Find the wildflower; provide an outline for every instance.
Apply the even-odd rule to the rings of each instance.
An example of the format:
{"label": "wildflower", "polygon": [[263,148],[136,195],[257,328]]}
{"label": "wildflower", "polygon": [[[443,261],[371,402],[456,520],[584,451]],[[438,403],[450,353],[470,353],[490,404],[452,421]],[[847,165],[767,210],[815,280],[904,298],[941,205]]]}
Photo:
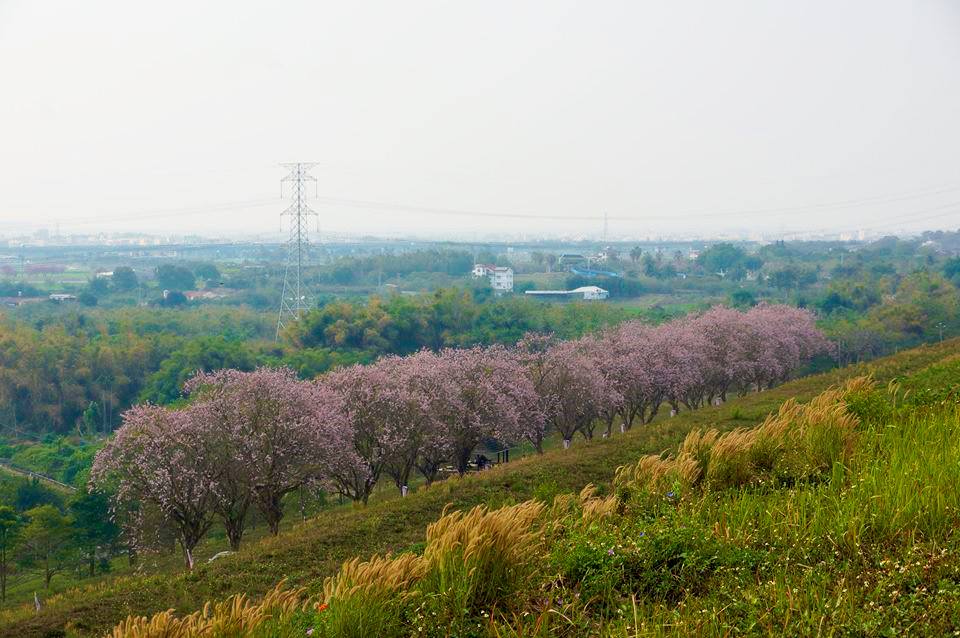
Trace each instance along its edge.
{"label": "wildflower", "polygon": [[675,497],[675,493],[674,491],[670,491],[666,493],[667,498],[672,499]]}
{"label": "wildflower", "polygon": [[615,554],[614,549],[610,548],[607,552],[608,555],[612,556]]}
{"label": "wildflower", "polygon": [[328,604],[327,603],[323,603],[317,606],[317,610],[318,612],[322,612],[324,611],[328,608]]}
{"label": "wildflower", "polygon": [[312,628],[307,629],[306,634],[308,636],[312,636],[314,632],[314,628],[310,627]]}

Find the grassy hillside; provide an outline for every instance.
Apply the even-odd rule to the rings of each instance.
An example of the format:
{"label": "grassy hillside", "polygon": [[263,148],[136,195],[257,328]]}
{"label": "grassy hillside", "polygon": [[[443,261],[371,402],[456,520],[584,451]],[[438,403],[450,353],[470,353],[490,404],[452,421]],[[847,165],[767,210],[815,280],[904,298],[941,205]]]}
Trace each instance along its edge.
{"label": "grassy hillside", "polygon": [[955,341],[909,351],[873,363],[800,379],[776,389],[738,399],[720,408],[709,408],[658,421],[609,440],[575,444],[571,451],[556,450],[462,479],[449,480],[409,496],[375,503],[364,509],[340,508],[297,526],[292,531],[247,547],[236,555],[186,573],[126,578],[51,598],[38,615],[30,607],[0,613],[0,636],[52,635],[68,626],[77,634],[102,634],[129,614],[148,614],[171,608],[183,613],[196,610],[208,599],[218,599],[239,591],[261,596],[284,578],[317,594],[324,577],[332,575],[346,559],[421,546],[426,526],[440,517],[447,503],[461,509],[481,504],[496,508],[532,498],[547,500],[560,493],[580,489],[588,483],[609,484],[617,467],[637,460],[643,454],[675,450],[689,430],[710,425],[726,429],[756,424],[788,398],[807,400],[838,381],[872,371],[879,382],[918,371],[958,352],[960,343]]}

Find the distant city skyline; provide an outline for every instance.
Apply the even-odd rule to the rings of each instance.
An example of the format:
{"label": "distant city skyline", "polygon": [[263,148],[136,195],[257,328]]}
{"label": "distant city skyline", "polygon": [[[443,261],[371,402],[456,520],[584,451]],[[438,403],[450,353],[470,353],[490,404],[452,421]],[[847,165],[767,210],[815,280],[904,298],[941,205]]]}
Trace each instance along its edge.
{"label": "distant city skyline", "polygon": [[487,237],[749,237],[875,236],[960,227],[960,73],[960,5],[948,0],[775,3],[694,1],[683,3],[598,2],[371,3],[293,2],[284,4],[174,1],[149,7],[111,0],[78,3],[0,1],[0,76],[8,90],[0,104],[0,237],[30,235],[41,228],[62,234],[118,232],[282,239],[280,185],[283,161],[315,161],[320,236],[358,235],[463,239]]}
{"label": "distant city skyline", "polygon": [[[667,233],[656,235],[623,235],[605,239],[597,235],[525,233],[515,234],[468,234],[446,233],[434,236],[413,234],[401,236],[372,233],[323,232],[311,233],[309,240],[316,244],[361,241],[391,241],[471,243],[503,243],[528,244],[540,242],[587,242],[599,245],[614,244],[672,242],[714,243],[726,241],[762,244],[780,240],[811,241],[868,242],[892,235],[907,238],[934,231],[930,229],[914,232],[885,232],[860,230],[855,232],[817,232],[785,234],[753,232],[745,229],[739,231],[719,232],[703,235],[692,235],[688,233]],[[47,229],[40,229],[29,233],[0,233],[0,248],[90,245],[153,246],[180,243],[283,243],[285,238],[271,233],[214,235],[201,233],[153,233],[126,231],[58,234]]]}

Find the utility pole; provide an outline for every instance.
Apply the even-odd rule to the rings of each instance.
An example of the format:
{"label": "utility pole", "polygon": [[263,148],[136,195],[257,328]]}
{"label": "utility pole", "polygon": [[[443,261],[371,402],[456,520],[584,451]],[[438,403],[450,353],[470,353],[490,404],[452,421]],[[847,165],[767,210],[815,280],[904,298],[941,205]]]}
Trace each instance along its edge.
{"label": "utility pole", "polygon": [[946,325],[942,322],[937,322],[936,326],[939,330],[939,338],[940,342],[943,342],[943,333],[945,326]]}
{"label": "utility pole", "polygon": [[309,242],[308,235],[308,224],[311,217],[318,219],[318,215],[307,206],[306,182],[316,182],[316,178],[307,173],[314,163],[286,163],[281,165],[290,171],[281,181],[281,194],[285,183],[292,183],[291,204],[280,216],[290,218],[289,235],[286,246],[287,254],[283,290],[280,302],[276,335],[278,342],[282,330],[289,322],[298,320],[305,311],[312,306],[302,281],[302,271]]}

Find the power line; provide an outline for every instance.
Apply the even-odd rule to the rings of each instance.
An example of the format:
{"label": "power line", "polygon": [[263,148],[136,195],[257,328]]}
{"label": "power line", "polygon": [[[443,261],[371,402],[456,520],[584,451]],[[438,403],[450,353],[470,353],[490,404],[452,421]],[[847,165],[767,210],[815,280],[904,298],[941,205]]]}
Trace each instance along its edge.
{"label": "power line", "polygon": [[311,217],[318,219],[318,214],[306,205],[306,183],[311,181],[315,183],[317,179],[306,172],[316,164],[310,163],[288,163],[281,165],[291,170],[281,181],[281,192],[285,183],[292,183],[291,205],[282,213],[282,217],[290,217],[290,232],[287,244],[287,257],[277,325],[276,340],[280,338],[281,331],[288,322],[298,320],[305,310],[309,309],[312,305],[302,281],[302,270],[308,246],[308,222]]}
{"label": "power line", "polygon": [[[835,233],[847,231],[868,230],[875,230],[889,227],[908,222],[914,223],[956,215],[960,214],[960,201],[954,201],[948,203],[913,211],[908,213],[899,213],[892,216],[879,218],[869,225],[865,226],[839,228],[835,227],[829,227],[784,233],[784,236],[795,236],[813,233]],[[949,209],[944,212],[933,212],[944,210]]]}
{"label": "power line", "polygon": [[364,209],[407,212],[439,216],[568,221],[608,222],[612,220],[633,222],[650,221],[676,221],[680,219],[705,219],[736,216],[763,216],[774,213],[801,212],[822,209],[848,208],[889,203],[959,191],[960,185],[955,186],[931,188],[892,195],[878,195],[854,199],[849,199],[803,205],[707,212],[691,211],[660,215],[611,216],[605,213],[598,215],[566,215],[501,211],[477,210],[414,205],[396,202],[325,196],[318,197],[319,201],[329,204]]}
{"label": "power line", "polygon": [[[259,198],[236,202],[229,202],[168,209],[152,209],[128,212],[118,216],[106,216],[100,215],[72,219],[61,223],[66,226],[85,225],[129,221],[139,221],[149,219],[160,219],[180,217],[219,212],[227,212],[276,204],[276,198]],[[9,222],[10,226],[22,226],[22,222]],[[41,226],[45,224],[37,223],[31,226]]]}
{"label": "power line", "polygon": [[[625,216],[611,216],[606,213],[595,215],[565,215],[544,213],[479,210],[422,206],[395,202],[324,196],[317,199],[331,205],[374,210],[394,211],[451,217],[463,217],[538,220],[576,222],[602,222],[605,229],[610,220],[632,222],[675,221],[686,219],[713,219],[727,217],[748,217],[782,213],[851,208],[892,203],[939,195],[960,190],[960,185],[947,184],[892,194],[876,195],[799,205],[763,208],[750,208],[724,211],[710,210],[691,210],[659,215],[641,214]],[[132,211],[119,215],[100,215],[68,220],[67,226],[137,221],[194,216],[204,214],[232,211],[271,205],[276,201],[271,198],[257,198],[244,201],[219,203],[179,208]]]}
{"label": "power line", "polygon": [[318,200],[325,203],[357,208],[367,209],[408,212],[436,215],[449,216],[501,218],[524,219],[551,220],[597,221],[599,216],[565,216],[550,214],[500,212],[419,206],[393,202],[376,201],[325,196],[319,196]]}

